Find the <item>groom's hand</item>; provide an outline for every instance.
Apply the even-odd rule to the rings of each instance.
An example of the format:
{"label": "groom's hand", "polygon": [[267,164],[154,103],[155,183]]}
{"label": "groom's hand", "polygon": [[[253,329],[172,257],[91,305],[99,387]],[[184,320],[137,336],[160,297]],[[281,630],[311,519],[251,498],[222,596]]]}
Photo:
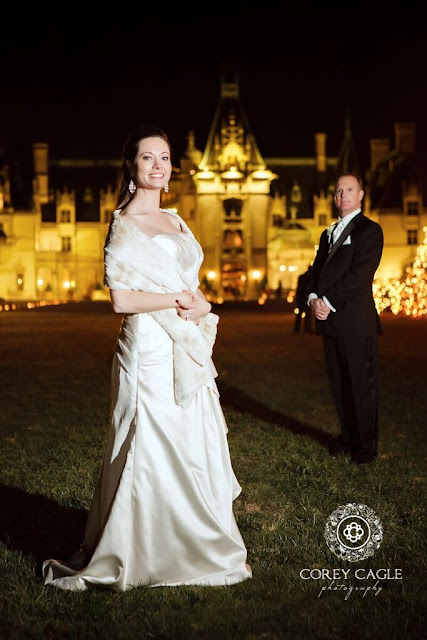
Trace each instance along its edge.
{"label": "groom's hand", "polygon": [[315,316],[319,320],[326,320],[331,310],[321,298],[315,298],[310,300],[310,306]]}

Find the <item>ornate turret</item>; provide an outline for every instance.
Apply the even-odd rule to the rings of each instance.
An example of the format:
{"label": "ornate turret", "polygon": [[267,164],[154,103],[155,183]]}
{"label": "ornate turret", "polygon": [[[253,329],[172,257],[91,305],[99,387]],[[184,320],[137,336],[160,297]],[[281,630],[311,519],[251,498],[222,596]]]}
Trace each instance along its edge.
{"label": "ornate turret", "polygon": [[190,131],[187,137],[188,143],[187,147],[180,161],[181,169],[184,172],[196,171],[201,163],[202,157],[202,153],[195,145],[195,133],[192,131]]}
{"label": "ornate turret", "polygon": [[203,170],[218,170],[222,172],[235,171],[247,174],[257,170],[265,170],[266,166],[251,130],[245,113],[239,97],[239,85],[237,76],[234,82],[222,82],[221,87],[220,100],[216,110],[202,159],[200,164]]}
{"label": "ornate turret", "polygon": [[267,272],[266,255],[267,228],[270,209],[270,184],[277,176],[269,170],[261,154],[240,101],[238,77],[232,82],[221,81],[220,96],[199,168],[194,177],[197,201],[197,214],[195,222],[196,233],[204,249],[206,274],[202,279],[209,284],[205,290],[220,297],[257,297],[265,285]]}

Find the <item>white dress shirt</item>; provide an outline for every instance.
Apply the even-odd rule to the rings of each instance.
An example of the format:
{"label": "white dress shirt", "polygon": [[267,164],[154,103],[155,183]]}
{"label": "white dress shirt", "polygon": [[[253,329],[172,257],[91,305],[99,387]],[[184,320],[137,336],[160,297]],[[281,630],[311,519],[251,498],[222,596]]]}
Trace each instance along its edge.
{"label": "white dress shirt", "polygon": [[[361,212],[360,208],[353,212],[343,217],[340,217],[337,224],[332,233],[333,245],[336,242],[346,227],[356,215],[357,215]],[[329,301],[325,295],[322,298],[326,305],[330,308],[332,312],[336,312],[336,310]],[[308,306],[310,305],[310,301],[319,297],[314,293],[310,293],[307,302]]]}

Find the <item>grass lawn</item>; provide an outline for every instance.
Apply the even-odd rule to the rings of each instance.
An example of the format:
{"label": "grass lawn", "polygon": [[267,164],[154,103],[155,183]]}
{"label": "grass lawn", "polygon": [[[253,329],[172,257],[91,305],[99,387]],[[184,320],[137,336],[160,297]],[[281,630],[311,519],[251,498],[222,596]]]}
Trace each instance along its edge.
{"label": "grass lawn", "polygon": [[[234,470],[243,490],[234,505],[237,522],[248,549],[254,579],[228,587],[135,588],[123,593],[97,590],[75,593],[42,586],[40,563],[50,557],[66,558],[80,541],[103,454],[108,419],[110,363],[120,319],[101,304],[0,314],[0,637],[10,640],[40,638],[59,640],[80,638],[189,640],[194,639],[319,639],[337,640],[425,638],[422,614],[426,599],[425,578],[425,461],[427,321],[384,316],[385,335],[380,338],[380,439],[378,460],[368,466],[355,466],[346,458],[331,458],[326,451],[329,441],[339,431],[327,384],[320,337],[293,334],[292,314],[218,308],[221,319],[214,355],[223,407],[229,426],[229,442]],[[352,564],[333,555],[324,542],[325,522],[332,511],[347,503],[363,503],[375,511],[383,525],[383,542],[373,557]],[[332,581],[300,578],[302,569],[351,569],[348,580],[338,578],[332,586],[343,585],[348,588],[319,592]],[[388,579],[356,579],[353,571],[360,569],[389,569]],[[396,569],[402,570],[402,580],[392,579]]]}

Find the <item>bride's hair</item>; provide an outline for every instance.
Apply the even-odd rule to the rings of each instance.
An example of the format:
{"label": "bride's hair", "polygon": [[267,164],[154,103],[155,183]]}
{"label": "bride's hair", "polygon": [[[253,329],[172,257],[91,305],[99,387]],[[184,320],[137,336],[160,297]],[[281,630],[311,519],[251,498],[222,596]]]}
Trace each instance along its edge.
{"label": "bride's hair", "polygon": [[134,195],[129,192],[129,184],[132,178],[129,170],[129,166],[134,166],[137,153],[138,153],[140,141],[146,138],[155,137],[160,138],[165,141],[171,153],[170,143],[167,135],[160,127],[152,125],[142,125],[128,134],[123,147],[122,156],[123,161],[119,173],[117,191],[117,200],[116,209],[122,209],[133,199]]}

